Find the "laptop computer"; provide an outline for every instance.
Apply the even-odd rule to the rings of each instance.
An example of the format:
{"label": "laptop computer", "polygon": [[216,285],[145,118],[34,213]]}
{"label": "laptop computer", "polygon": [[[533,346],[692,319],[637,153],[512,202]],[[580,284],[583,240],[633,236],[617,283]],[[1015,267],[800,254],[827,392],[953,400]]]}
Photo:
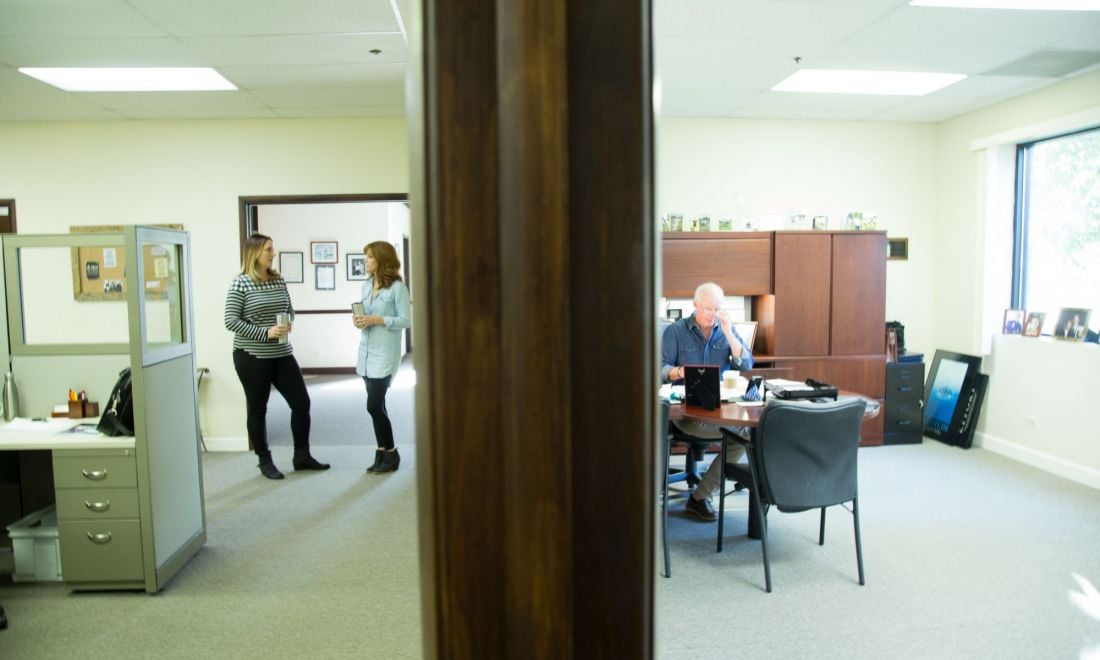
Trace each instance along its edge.
{"label": "laptop computer", "polygon": [[684,365],[685,404],[691,406],[700,406],[707,410],[713,410],[719,406],[721,393],[720,386],[719,367],[715,365]]}

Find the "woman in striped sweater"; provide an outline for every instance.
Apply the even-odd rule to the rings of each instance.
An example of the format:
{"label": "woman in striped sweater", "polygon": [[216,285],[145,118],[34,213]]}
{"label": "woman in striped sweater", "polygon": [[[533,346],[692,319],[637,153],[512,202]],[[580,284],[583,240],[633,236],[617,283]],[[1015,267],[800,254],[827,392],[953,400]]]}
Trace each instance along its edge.
{"label": "woman in striped sweater", "polygon": [[267,403],[272,386],[284,397],[291,411],[291,425],[294,447],[293,465],[295,470],[326,470],[331,466],[318,462],[309,452],[310,400],[301,371],[288,340],[291,324],[277,325],[277,315],[284,314],[292,321],[294,314],[284,279],[272,266],[275,254],[272,238],[255,232],[245,242],[241,273],[234,278],[227,295],[224,318],[226,328],[234,333],[233,346],[234,365],[245,392],[247,405],[247,429],[250,441],[259,459],[259,470],[268,479],[284,479],[283,475],[273,463],[267,441],[266,424]]}

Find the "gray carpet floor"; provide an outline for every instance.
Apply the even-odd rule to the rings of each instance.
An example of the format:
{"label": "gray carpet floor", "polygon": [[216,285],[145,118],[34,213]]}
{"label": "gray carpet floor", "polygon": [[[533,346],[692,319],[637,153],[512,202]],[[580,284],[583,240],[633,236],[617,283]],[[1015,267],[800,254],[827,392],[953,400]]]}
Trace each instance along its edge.
{"label": "gray carpet floor", "polygon": [[[716,527],[685,516],[682,495],[671,501],[672,578],[656,577],[656,655],[661,658],[1076,658],[1087,648],[1100,654],[1100,624],[1070,603],[1074,572],[1100,586],[1100,493],[981,450],[964,451],[927,440],[921,445],[874,448],[860,451],[861,507],[867,585],[857,585],[850,516],[838,508],[830,511],[824,547],[818,546],[816,513],[769,515],[774,593],[765,594],[759,544],[744,537],[746,495],[730,495],[725,551],[714,553]],[[276,462],[289,470],[284,482],[263,480],[250,453],[203,454],[208,543],[160,594],[128,593],[69,594],[61,584],[0,582],[0,600],[12,624],[0,634],[0,659],[47,658],[416,658],[421,656],[417,531],[411,387],[390,389],[390,409],[399,433],[403,467],[396,474],[378,477],[364,473],[374,438],[369,431],[338,445],[333,434],[349,425],[335,411],[366,417],[361,382],[352,382],[346,398],[313,391],[315,419],[332,421],[331,431],[315,425],[315,453],[334,467],[326,473],[290,473],[290,442],[273,447]],[[0,553],[0,574],[9,574],[11,558]]]}

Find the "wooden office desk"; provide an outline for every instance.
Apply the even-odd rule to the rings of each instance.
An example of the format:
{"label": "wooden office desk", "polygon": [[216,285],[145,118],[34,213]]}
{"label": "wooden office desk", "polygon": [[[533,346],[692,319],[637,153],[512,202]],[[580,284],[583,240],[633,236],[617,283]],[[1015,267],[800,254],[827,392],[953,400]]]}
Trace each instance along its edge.
{"label": "wooden office desk", "polygon": [[[725,402],[719,407],[709,411],[701,407],[681,404],[671,404],[669,411],[669,420],[673,422],[684,420],[710,424],[720,427],[748,427],[755,438],[756,429],[765,406],[761,405],[741,405],[736,402]],[[840,399],[856,397],[864,399],[867,403],[864,420],[871,419],[878,415],[881,407],[877,400],[852,392],[842,391],[838,394]],[[748,527],[748,537],[755,539],[760,539],[760,523],[755,513],[757,507],[750,499]],[[718,549],[720,552],[724,518],[724,499],[719,505],[719,540]],[[721,454],[713,460],[720,460],[724,466],[726,459],[727,443],[721,442]]]}

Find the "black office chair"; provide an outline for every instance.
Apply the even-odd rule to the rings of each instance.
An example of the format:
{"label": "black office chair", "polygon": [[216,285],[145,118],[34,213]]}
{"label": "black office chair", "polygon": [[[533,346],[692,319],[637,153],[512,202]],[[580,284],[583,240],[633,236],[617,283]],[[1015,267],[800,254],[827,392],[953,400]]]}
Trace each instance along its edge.
{"label": "black office chair", "polygon": [[726,465],[725,477],[749,484],[753,511],[759,523],[767,593],[772,591],[770,568],[767,551],[767,511],[772,504],[782,512],[799,512],[820,507],[819,546],[824,544],[826,507],[851,502],[859,584],[865,584],[859,522],[857,460],[860,429],[866,405],[864,399],[856,398],[824,403],[770,401],[764,410],[752,440],[733,437],[747,448],[748,464]]}

